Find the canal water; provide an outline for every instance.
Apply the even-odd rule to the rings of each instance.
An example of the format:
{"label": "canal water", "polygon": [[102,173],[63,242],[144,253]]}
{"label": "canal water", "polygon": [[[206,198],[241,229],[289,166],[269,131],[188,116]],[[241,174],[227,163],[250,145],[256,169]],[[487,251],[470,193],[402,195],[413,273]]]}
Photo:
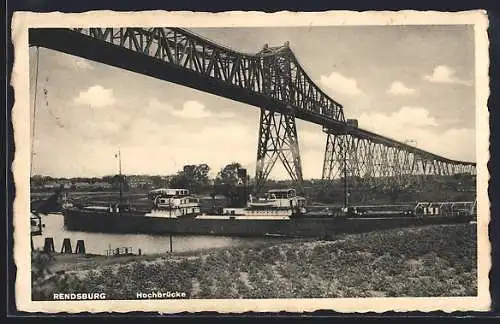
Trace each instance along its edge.
{"label": "canal water", "polygon": [[[64,220],[62,214],[51,214],[42,216],[42,222],[45,226],[42,231],[42,235],[33,237],[34,247],[42,249],[44,245],[45,238],[53,237],[56,253],[61,251],[62,243],[65,238],[69,238],[74,251],[78,240],[84,240],[85,244],[86,253],[92,254],[105,255],[107,250],[119,248],[132,248],[134,255],[140,248],[142,254],[146,254],[165,253],[170,251],[170,235],[122,234],[93,233],[77,231],[69,231],[64,228]],[[214,236],[180,236],[172,235],[172,244],[173,252],[179,252],[194,251],[212,248],[234,247],[239,246],[281,240],[278,238],[245,238]]]}

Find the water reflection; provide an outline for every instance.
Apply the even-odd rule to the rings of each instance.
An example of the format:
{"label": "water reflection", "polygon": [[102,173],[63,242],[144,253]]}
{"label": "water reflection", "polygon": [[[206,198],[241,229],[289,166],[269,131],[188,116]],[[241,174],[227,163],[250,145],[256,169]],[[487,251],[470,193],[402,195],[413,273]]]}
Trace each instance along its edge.
{"label": "water reflection", "polygon": [[[42,249],[46,237],[53,237],[56,252],[60,252],[64,238],[70,238],[73,250],[75,249],[77,240],[84,240],[87,253],[92,254],[106,255],[106,250],[127,247],[132,247],[135,254],[140,249],[143,254],[164,253],[170,251],[170,240],[169,235],[118,234],[93,233],[77,231],[69,231],[64,228],[64,220],[62,214],[51,214],[42,216],[42,222],[45,226],[42,231],[43,235],[33,237],[34,247]],[[177,236],[173,235],[172,240],[173,252],[180,252],[193,251],[211,248],[231,247],[270,241],[280,240],[276,238],[243,238],[212,236]]]}

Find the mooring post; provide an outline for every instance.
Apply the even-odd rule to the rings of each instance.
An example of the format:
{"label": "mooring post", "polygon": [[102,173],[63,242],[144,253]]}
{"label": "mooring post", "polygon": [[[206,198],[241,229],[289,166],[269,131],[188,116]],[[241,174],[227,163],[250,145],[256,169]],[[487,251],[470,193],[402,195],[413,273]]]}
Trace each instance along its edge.
{"label": "mooring post", "polygon": [[85,245],[84,240],[78,240],[77,243],[75,251],[76,254],[86,254],[85,247]]}
{"label": "mooring post", "polygon": [[72,253],[72,251],[71,242],[69,238],[65,238],[63,241],[62,247],[61,249],[61,253]]}
{"label": "mooring post", "polygon": [[52,237],[49,237],[45,238],[43,251],[46,253],[54,253],[55,251],[53,238]]}

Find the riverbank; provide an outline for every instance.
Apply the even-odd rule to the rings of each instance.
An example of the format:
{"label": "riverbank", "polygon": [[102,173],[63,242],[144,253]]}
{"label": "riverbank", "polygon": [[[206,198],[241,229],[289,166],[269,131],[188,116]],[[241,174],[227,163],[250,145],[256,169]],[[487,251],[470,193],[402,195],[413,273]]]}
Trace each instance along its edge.
{"label": "riverbank", "polygon": [[453,296],[471,296],[477,294],[476,253],[476,232],[474,224],[432,226],[417,228],[389,230],[362,234],[343,235],[332,241],[308,241],[269,242],[256,245],[209,249],[202,251],[155,255],[114,257],[96,256],[55,255],[53,260],[48,260],[46,256],[35,254],[32,267],[34,273],[33,300],[52,300],[53,293],[104,292],[109,299],[136,299],[136,293],[184,291],[189,298],[313,298],[332,297]]}

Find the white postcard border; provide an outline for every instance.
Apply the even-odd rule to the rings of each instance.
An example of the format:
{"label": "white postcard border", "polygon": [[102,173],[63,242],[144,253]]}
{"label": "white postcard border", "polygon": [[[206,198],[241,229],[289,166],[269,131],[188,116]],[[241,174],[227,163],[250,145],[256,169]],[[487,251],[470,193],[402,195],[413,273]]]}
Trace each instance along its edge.
{"label": "white postcard border", "polygon": [[[269,13],[240,11],[219,13],[149,11],[145,12],[115,12],[106,10],[81,13],[46,13],[14,12],[12,24],[12,38],[15,48],[12,82],[15,92],[15,103],[12,112],[12,120],[14,127],[15,155],[12,167],[17,194],[13,205],[14,247],[14,257],[17,268],[17,276],[15,286],[17,308],[22,311],[55,313],[60,312],[117,312],[140,311],[168,313],[210,311],[239,313],[247,311],[262,312],[288,311],[293,312],[309,312],[317,310],[332,310],[341,312],[428,311],[485,311],[490,309],[489,274],[491,263],[491,248],[488,236],[489,210],[488,187],[489,173],[487,167],[489,156],[489,116],[487,106],[489,91],[488,20],[485,11],[480,10],[456,13],[404,11],[397,12],[381,11],[360,12],[340,11],[309,13],[285,12]],[[313,26],[339,25],[431,25],[471,24],[475,25],[476,117],[476,126],[478,238],[478,297],[414,298],[348,298],[326,299],[247,299],[237,301],[208,299],[170,300],[149,300],[61,301],[31,301],[30,245],[30,227],[26,217],[29,213],[30,163],[30,141],[28,28],[69,27],[119,27],[128,26],[155,27],[159,26],[200,27]]]}

